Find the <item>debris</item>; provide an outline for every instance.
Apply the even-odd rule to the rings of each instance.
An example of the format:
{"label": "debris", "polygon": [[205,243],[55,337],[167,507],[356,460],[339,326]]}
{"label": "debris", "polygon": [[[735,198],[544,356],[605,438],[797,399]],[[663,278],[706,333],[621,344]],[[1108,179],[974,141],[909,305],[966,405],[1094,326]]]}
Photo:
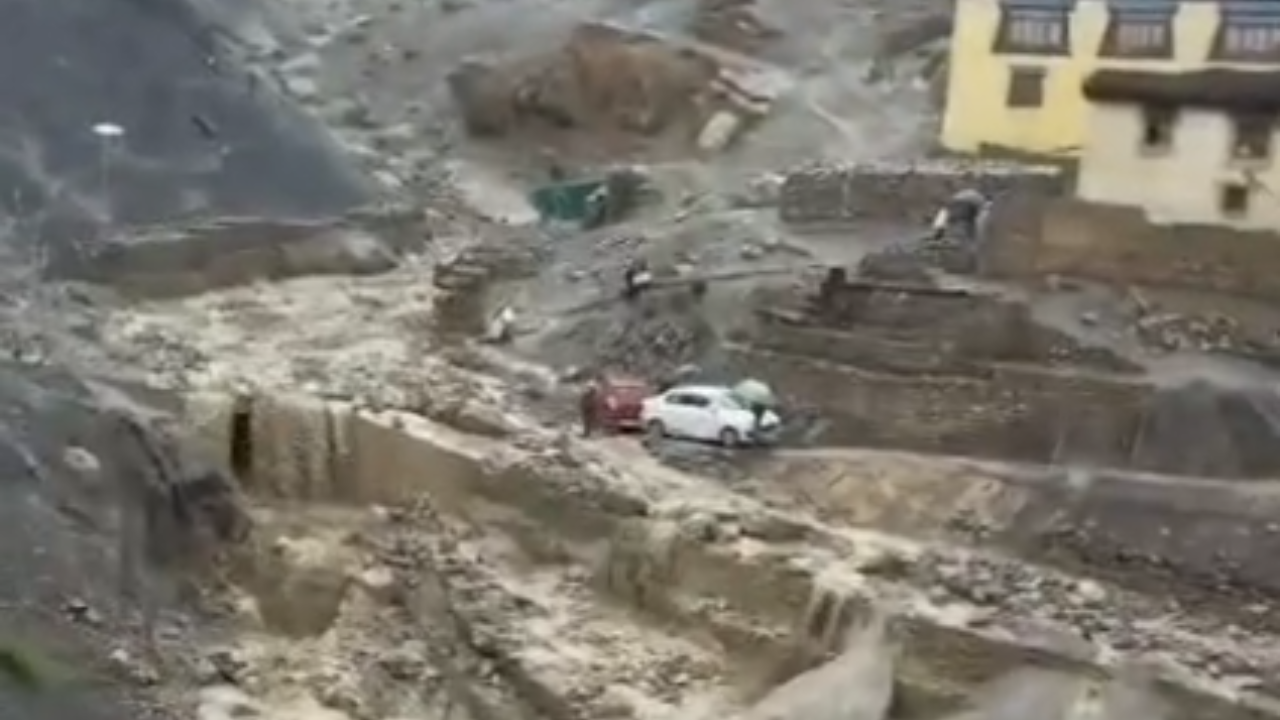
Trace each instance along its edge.
{"label": "debris", "polygon": [[704,152],[714,152],[721,151],[729,145],[741,128],[742,120],[739,116],[727,111],[720,111],[711,117],[703,127],[697,139],[697,147]]}

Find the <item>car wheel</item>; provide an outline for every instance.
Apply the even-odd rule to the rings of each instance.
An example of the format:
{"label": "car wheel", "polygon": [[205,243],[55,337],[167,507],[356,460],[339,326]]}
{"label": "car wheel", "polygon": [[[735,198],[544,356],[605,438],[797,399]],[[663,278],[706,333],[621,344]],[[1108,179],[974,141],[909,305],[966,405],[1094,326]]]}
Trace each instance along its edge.
{"label": "car wheel", "polygon": [[718,438],[721,445],[727,448],[732,448],[738,446],[741,441],[741,437],[738,431],[731,427],[726,427],[720,431]]}
{"label": "car wheel", "polygon": [[656,440],[664,438],[668,435],[665,426],[661,420],[653,419],[648,422],[645,427],[646,433],[649,438]]}

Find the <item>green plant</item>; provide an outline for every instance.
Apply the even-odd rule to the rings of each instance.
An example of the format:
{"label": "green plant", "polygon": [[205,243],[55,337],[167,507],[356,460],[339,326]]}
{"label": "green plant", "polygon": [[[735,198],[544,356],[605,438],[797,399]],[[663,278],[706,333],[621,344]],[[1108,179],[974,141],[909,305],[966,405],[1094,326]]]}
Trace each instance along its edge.
{"label": "green plant", "polygon": [[2,642],[0,646],[0,683],[5,683],[25,691],[36,692],[44,690],[50,685],[52,669],[51,663],[35,650],[10,642]]}

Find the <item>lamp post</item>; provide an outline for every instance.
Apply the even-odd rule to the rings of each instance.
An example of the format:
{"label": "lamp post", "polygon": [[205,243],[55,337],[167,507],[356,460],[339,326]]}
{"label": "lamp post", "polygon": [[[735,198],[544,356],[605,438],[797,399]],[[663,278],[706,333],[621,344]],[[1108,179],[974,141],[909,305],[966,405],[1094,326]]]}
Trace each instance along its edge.
{"label": "lamp post", "polygon": [[111,154],[114,146],[125,134],[124,128],[117,124],[106,122],[101,122],[92,126],[92,131],[99,141],[99,189],[107,214],[101,228],[102,238],[105,239],[112,211],[112,205],[110,181],[110,170]]}

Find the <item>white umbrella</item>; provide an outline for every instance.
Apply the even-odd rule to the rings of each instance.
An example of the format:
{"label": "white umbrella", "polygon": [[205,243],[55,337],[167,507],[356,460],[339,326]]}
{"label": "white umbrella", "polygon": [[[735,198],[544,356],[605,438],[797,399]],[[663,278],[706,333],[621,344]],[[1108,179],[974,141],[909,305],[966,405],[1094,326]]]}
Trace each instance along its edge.
{"label": "white umbrella", "polygon": [[733,386],[731,392],[740,400],[749,405],[775,406],[776,398],[771,388],[764,382],[754,379],[746,379]]}

